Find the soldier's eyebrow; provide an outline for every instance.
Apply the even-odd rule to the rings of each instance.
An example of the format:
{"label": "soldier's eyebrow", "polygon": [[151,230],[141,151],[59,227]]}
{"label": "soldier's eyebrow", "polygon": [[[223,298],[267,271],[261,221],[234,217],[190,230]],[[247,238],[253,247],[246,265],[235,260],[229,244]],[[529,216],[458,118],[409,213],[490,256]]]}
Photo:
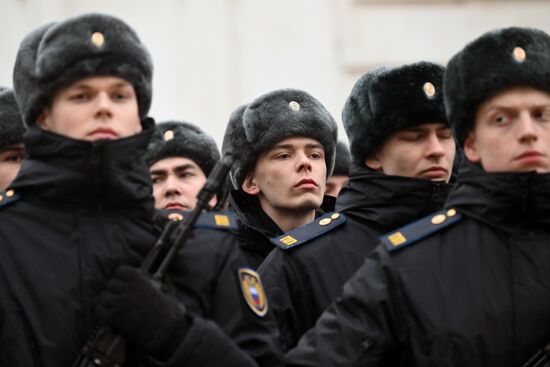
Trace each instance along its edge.
{"label": "soldier's eyebrow", "polygon": [[165,175],[167,174],[167,170],[165,169],[153,169],[155,170],[150,170],[149,174],[152,175]]}
{"label": "soldier's eyebrow", "polygon": [[173,171],[177,173],[191,169],[198,169],[198,166],[194,165],[196,164],[186,163],[188,164],[183,164],[173,168]]}
{"label": "soldier's eyebrow", "polygon": [[[272,149],[272,150],[279,149],[296,149],[296,146],[292,144],[276,144]],[[316,148],[321,148],[322,150],[323,146],[319,143],[309,143],[304,146],[307,148],[311,148],[309,149]]]}

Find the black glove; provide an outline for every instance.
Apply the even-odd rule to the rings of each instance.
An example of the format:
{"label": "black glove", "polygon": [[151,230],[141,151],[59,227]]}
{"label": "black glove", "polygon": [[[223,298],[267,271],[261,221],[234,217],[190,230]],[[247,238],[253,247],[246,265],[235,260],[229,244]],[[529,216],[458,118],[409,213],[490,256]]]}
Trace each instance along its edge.
{"label": "black glove", "polygon": [[172,354],[187,334],[190,326],[186,313],[185,307],[175,299],[159,291],[151,278],[142,273],[138,269],[123,265],[117,269],[113,277],[109,280],[105,289],[100,295],[97,310],[98,315],[102,323],[109,326],[116,332],[125,337],[130,344],[160,360],[167,360]]}

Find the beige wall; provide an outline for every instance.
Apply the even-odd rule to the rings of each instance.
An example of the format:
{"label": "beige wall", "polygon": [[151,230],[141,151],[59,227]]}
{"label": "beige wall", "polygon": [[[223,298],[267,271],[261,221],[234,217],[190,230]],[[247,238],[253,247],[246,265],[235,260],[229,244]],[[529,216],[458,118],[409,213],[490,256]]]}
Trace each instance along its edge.
{"label": "beige wall", "polygon": [[[340,110],[355,80],[364,72],[379,64],[394,65],[418,61],[422,59],[444,63],[466,43],[489,29],[513,25],[537,27],[550,33],[550,1],[462,0],[155,0],[0,0],[0,11],[4,16],[0,28],[0,85],[11,85],[11,74],[18,44],[29,31],[42,24],[88,11],[106,12],[120,17],[133,26],[152,53],[155,67],[153,107],[151,113],[157,120],[182,119],[199,124],[220,143],[229,114],[235,107],[252,99],[260,94],[277,88],[290,87],[305,89],[324,103],[340,124]],[[342,128],[339,134],[346,140]]]}

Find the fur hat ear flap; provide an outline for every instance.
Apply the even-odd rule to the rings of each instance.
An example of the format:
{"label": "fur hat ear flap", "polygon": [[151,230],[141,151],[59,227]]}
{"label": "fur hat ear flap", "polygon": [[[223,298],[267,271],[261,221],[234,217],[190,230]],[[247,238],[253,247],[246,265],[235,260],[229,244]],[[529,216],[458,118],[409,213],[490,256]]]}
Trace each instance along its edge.
{"label": "fur hat ear flap", "polygon": [[12,146],[20,144],[23,142],[23,135],[25,130],[15,97],[13,91],[10,89],[0,87],[0,152],[4,151]]}
{"label": "fur hat ear flap", "polygon": [[188,122],[174,121],[168,121],[157,124],[153,135],[144,158],[148,166],[150,166],[163,159],[171,157],[182,157],[190,159],[198,165],[207,177],[215,165],[219,161],[220,155],[214,139],[206,134],[197,126]]}
{"label": "fur hat ear flap", "polygon": [[27,35],[20,45],[14,68],[14,88],[24,122],[28,126],[35,123],[42,110],[50,104],[52,96],[61,88],[68,86],[81,79],[92,76],[114,76],[122,78],[132,84],[137,97],[139,112],[142,121],[147,115],[150,107],[152,95],[152,77],[153,67],[149,53],[138,37],[134,30],[121,20],[110,15],[96,14],[85,14],[57,23],[46,24]]}
{"label": "fur hat ear flap", "polygon": [[222,144],[222,154],[224,155],[230,151],[234,157],[233,165],[230,171],[230,176],[232,184],[235,189],[240,189],[247,173],[253,168],[249,166],[254,163],[254,159],[251,157],[253,149],[252,145],[247,140],[242,120],[244,112],[248,105],[244,104],[233,110],[226,128]]}
{"label": "fur hat ear flap", "polygon": [[467,45],[449,61],[445,77],[445,100],[447,111],[447,115],[455,133],[456,138],[461,147],[472,128],[477,110],[480,104],[501,92],[507,89],[515,87],[531,87],[549,93],[550,89],[550,36],[541,30],[529,28],[510,27],[487,32]]}
{"label": "fur hat ear flap", "polygon": [[367,73],[358,80],[352,90],[344,106],[342,113],[343,123],[349,140],[352,159],[355,163],[362,166],[365,159],[374,152],[395,132],[424,123],[437,122],[447,123],[443,100],[443,79],[444,69],[442,65],[426,62],[420,62],[395,68],[379,67]]}

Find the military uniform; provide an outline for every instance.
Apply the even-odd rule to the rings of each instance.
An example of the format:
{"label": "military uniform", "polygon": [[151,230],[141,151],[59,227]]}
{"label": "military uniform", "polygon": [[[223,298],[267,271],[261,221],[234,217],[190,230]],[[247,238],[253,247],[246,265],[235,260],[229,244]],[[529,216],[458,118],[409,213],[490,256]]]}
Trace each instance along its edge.
{"label": "military uniform", "polygon": [[[67,366],[72,362],[97,323],[94,311],[99,293],[117,266],[124,264],[139,266],[145,253],[152,247],[159,233],[152,226],[153,200],[150,194],[150,182],[144,165],[132,158],[144,152],[151,130],[127,139],[95,143],[72,140],[31,127],[26,142],[30,153],[11,189],[2,195],[0,232],[2,237],[0,276],[2,294],[0,304],[1,365],[12,366]],[[269,306],[259,298],[260,310],[244,296],[247,289],[240,276],[247,266],[233,238],[227,230],[234,227],[234,221],[222,213],[217,221],[199,221],[193,240],[189,241],[177,257],[169,273],[177,297],[186,305],[192,320],[192,329],[170,360],[161,364],[150,359],[130,354],[129,359],[147,361],[146,365],[178,365],[184,361],[190,365],[197,363],[232,365],[278,365],[279,357],[269,321],[264,318]],[[129,162],[134,162],[131,169],[120,169]]]}
{"label": "military uniform", "polygon": [[348,182],[342,189],[336,203],[337,212],[328,214],[301,228],[273,239],[278,246],[263,263],[259,270],[280,331],[283,350],[288,350],[295,346],[302,334],[312,327],[325,308],[341,293],[342,286],[362,264],[364,259],[375,247],[381,234],[442,207],[450,185],[425,180],[386,175],[374,172],[363,167],[354,166]]}
{"label": "military uniform", "polygon": [[[247,194],[241,190],[231,190],[229,198],[229,202],[230,210],[235,214],[238,219],[239,228],[235,233],[240,248],[246,258],[247,262],[253,269],[257,269],[269,254],[276,246],[270,239],[280,236],[284,233],[263,210],[257,197]],[[335,201],[333,197],[325,196],[321,208],[317,210],[316,217],[323,214],[334,210]]]}
{"label": "military uniform", "polygon": [[289,365],[296,366],[519,366],[550,340],[550,291],[547,285],[550,277],[550,174],[518,173],[485,173],[477,166],[460,172],[458,186],[450,193],[446,209],[381,237],[383,243],[345,286],[342,296],[323,314],[315,328],[305,335],[298,346],[288,356]]}
{"label": "military uniform", "polygon": [[[28,129],[25,139],[28,156],[11,188],[0,196],[0,365],[5,366],[70,366],[97,324],[105,300],[99,294],[110,282],[116,269],[125,263],[137,268],[160,235],[152,220],[154,211],[151,183],[143,157],[153,131],[153,121],[146,118],[151,100],[152,67],[149,55],[133,30],[119,19],[103,14],[87,14],[41,27],[29,34],[20,45],[14,72],[15,95]],[[193,237],[178,254],[168,273],[176,297],[185,307],[154,289],[156,298],[168,299],[185,317],[189,324],[184,337],[170,355],[162,355],[162,362],[144,354],[137,345],[128,345],[127,366],[157,366],[206,365],[233,366],[280,365],[280,357],[273,339],[267,304],[258,276],[249,270],[227,229],[231,226],[231,219],[223,214],[213,214],[214,225],[199,221]],[[39,128],[35,123],[57,91],[84,78],[104,75],[120,77],[133,85],[143,132],[119,139],[90,141],[75,139]],[[152,320],[130,319],[134,325],[151,324],[171,315],[159,315]],[[138,299],[133,305],[141,305],[151,301]],[[122,335],[129,340],[134,335]],[[179,323],[171,328],[181,329]]]}

